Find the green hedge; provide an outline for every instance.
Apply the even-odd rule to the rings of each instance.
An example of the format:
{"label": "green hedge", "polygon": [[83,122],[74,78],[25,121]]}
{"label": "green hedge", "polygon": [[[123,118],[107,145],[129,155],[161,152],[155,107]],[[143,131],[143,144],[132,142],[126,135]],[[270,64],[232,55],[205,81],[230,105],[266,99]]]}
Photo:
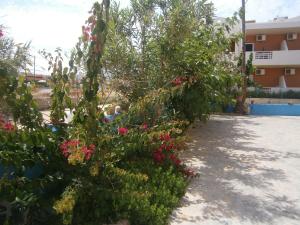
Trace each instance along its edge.
{"label": "green hedge", "polygon": [[292,91],[292,90],[285,92],[274,93],[274,92],[271,93],[265,92],[261,90],[258,90],[254,91],[248,92],[248,97],[255,98],[274,98],[291,99],[300,99],[300,92]]}

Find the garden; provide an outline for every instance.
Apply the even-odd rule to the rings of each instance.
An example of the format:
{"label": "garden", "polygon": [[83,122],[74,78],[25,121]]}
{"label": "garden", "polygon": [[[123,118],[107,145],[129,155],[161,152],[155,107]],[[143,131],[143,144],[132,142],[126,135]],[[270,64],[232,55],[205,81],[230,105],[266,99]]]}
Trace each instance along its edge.
{"label": "garden", "polygon": [[[237,20],[236,16],[221,23],[214,22],[214,6],[205,0],[131,0],[131,7],[121,9],[116,2],[105,0],[93,4],[82,30],[82,35],[67,60],[59,47],[53,54],[44,50],[40,52],[48,62],[51,75],[51,124],[45,122],[32,95],[33,86],[26,85],[20,71],[26,71],[26,65],[30,64],[29,55],[30,45],[21,45],[14,43],[13,39],[5,35],[5,27],[0,27],[0,179],[0,224],[11,225],[89,225],[110,224],[124,219],[135,225],[163,225],[168,223],[169,216],[179,203],[189,181],[198,175],[180,160],[180,152],[186,149],[187,138],[184,133],[195,120],[208,120],[210,114],[223,108],[235,98],[233,89],[240,85],[240,72],[236,63],[229,55],[228,50],[233,40],[238,40],[239,35],[230,35],[230,30]],[[122,106],[122,112],[112,120],[107,120],[104,105],[109,103]],[[78,73],[82,75],[80,80],[81,96],[78,102],[71,101],[70,93],[74,87]],[[70,123],[65,122],[65,109],[70,109],[75,115]],[[119,97],[112,102],[108,101],[112,92],[117,93]]]}

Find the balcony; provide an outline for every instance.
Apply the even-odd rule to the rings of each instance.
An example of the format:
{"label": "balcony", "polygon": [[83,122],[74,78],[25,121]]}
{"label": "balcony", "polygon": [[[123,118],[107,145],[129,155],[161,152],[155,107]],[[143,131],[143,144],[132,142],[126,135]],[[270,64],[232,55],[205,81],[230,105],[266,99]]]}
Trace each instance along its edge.
{"label": "balcony", "polygon": [[[256,66],[300,66],[300,50],[283,50],[281,51],[261,51],[253,52],[253,65]],[[246,53],[246,57],[247,61],[249,57],[251,53],[251,52],[247,52]]]}

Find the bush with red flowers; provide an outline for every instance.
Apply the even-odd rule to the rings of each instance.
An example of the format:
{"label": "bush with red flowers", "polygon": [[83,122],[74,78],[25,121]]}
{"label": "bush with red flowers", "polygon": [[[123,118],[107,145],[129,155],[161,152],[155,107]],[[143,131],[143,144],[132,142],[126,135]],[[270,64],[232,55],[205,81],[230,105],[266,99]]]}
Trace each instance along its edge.
{"label": "bush with red flowers", "polygon": [[[102,4],[95,3],[85,24],[82,28],[82,34],[66,67],[60,49],[56,50],[57,57],[44,53],[45,57],[49,59],[52,85],[51,106],[51,125],[44,123],[31,94],[30,88],[24,85],[24,80],[9,79],[1,80],[0,96],[9,108],[8,117],[12,118],[13,124],[0,119],[0,158],[4,167],[0,185],[0,207],[3,199],[8,207],[3,223],[10,225],[22,224],[31,225],[49,224],[56,225],[88,225],[112,223],[121,219],[128,219],[132,225],[165,225],[172,211],[178,204],[185,191],[189,178],[196,174],[179,159],[180,152],[185,146],[184,132],[195,118],[206,119],[211,111],[211,105],[226,101],[228,90],[236,84],[232,76],[234,69],[221,59],[232,40],[224,35],[224,30],[214,25],[205,26],[195,17],[204,3],[197,1],[187,4],[181,0],[174,4],[159,4],[140,1],[135,10],[120,10],[115,5],[110,15],[110,0],[103,0]],[[114,81],[121,83],[115,91],[129,99],[130,107],[112,121],[105,120],[104,111],[97,106],[106,104],[110,96],[103,97],[108,82],[114,86]],[[81,80],[83,94],[78,102],[72,102],[69,94],[75,77],[80,72],[85,73]],[[70,124],[65,124],[65,108],[70,108],[75,114]],[[152,18],[138,14],[146,11],[153,12]],[[139,29],[141,25],[145,26],[144,33]],[[165,11],[164,15],[158,14],[161,10]],[[183,18],[182,13],[189,15]],[[0,69],[8,74],[8,70]]]}

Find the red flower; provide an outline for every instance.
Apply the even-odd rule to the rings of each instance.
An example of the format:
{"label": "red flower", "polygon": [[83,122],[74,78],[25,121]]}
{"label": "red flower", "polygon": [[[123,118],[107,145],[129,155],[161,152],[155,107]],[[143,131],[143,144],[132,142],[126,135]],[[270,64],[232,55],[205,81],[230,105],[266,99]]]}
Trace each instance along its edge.
{"label": "red flower", "polygon": [[177,159],[178,158],[174,155],[176,154],[172,154],[169,156],[170,160],[174,161],[173,160]]}
{"label": "red flower", "polygon": [[3,128],[7,131],[13,131],[15,129],[14,125],[9,122],[8,122],[4,124]]}
{"label": "red flower", "polygon": [[166,145],[166,150],[169,151],[173,149],[174,147],[174,145],[172,143],[170,144],[167,146]]}
{"label": "red flower", "polygon": [[73,139],[75,140],[65,141],[60,145],[60,150],[61,150],[63,155],[67,158],[68,158],[71,153],[70,152],[70,148],[69,150],[70,146],[72,148],[79,146],[80,142],[79,140]]}
{"label": "red flower", "polygon": [[160,135],[160,140],[163,141],[170,141],[171,138],[169,134],[167,133],[168,134],[164,134]]}
{"label": "red flower", "polygon": [[183,81],[182,82],[182,78],[178,77],[179,78],[175,78],[172,82],[172,84],[177,86],[181,85]]}
{"label": "red flower", "polygon": [[181,160],[177,159],[174,161],[174,163],[177,167],[178,166],[181,164]]}
{"label": "red flower", "polygon": [[184,77],[176,77],[172,82],[173,85],[178,86],[182,84],[183,82],[187,81],[187,77],[183,76]]}
{"label": "red flower", "polygon": [[172,162],[177,166],[179,166],[181,164],[181,160],[179,160],[175,154],[171,154],[170,157],[169,157]]}
{"label": "red flower", "polygon": [[154,152],[153,155],[154,160],[158,163],[162,163],[164,161],[165,157],[165,155],[160,151],[158,150]]}
{"label": "red flower", "polygon": [[91,153],[90,148],[89,150],[87,146],[83,146],[82,149],[81,149],[85,156],[86,160],[89,160],[92,154],[92,151]]}
{"label": "red flower", "polygon": [[[68,158],[70,154],[69,148],[70,146],[74,147],[76,146],[74,140],[70,140],[72,141],[64,141],[60,146],[60,151],[61,149],[63,156],[64,154],[64,157]],[[79,145],[79,142],[78,143]]]}
{"label": "red flower", "polygon": [[[69,156],[72,152],[72,150],[79,149],[80,141],[75,139],[74,140],[66,141],[65,141],[60,145],[60,149],[64,157],[68,158]],[[86,161],[87,160],[89,160],[94,152],[96,147],[95,146],[94,144],[90,144],[88,147],[86,146],[81,147],[81,151],[84,153]]]}
{"label": "red flower", "polygon": [[91,157],[94,152],[95,148],[95,145],[92,144],[88,147],[84,146],[82,149],[83,153],[85,154],[85,158],[86,160],[90,160]]}
{"label": "red flower", "polygon": [[94,144],[90,144],[89,147],[92,151],[93,150],[95,149],[95,145]]}
{"label": "red flower", "polygon": [[121,135],[126,135],[128,133],[128,129],[126,128],[122,127],[118,129],[118,133]]}
{"label": "red flower", "polygon": [[67,142],[67,144],[68,146],[75,147],[79,145],[80,143],[80,141],[75,139],[76,140],[71,140]]}

